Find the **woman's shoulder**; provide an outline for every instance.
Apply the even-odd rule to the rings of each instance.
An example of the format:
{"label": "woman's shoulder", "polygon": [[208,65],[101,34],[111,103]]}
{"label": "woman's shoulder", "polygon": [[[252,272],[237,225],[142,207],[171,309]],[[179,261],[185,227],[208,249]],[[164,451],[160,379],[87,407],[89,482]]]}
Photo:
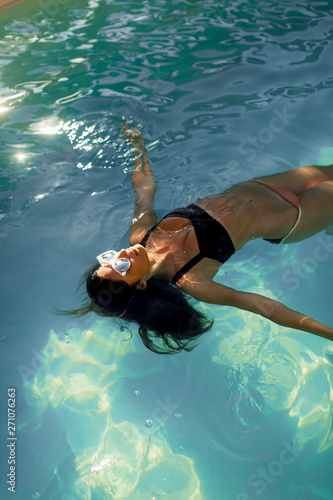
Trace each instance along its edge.
{"label": "woman's shoulder", "polygon": [[136,231],[131,231],[129,242],[131,246],[133,246],[137,244],[141,244],[144,246],[150,234],[151,233],[155,226],[151,226],[151,227],[144,228],[135,230]]}
{"label": "woman's shoulder", "polygon": [[184,275],[177,285],[183,292],[202,302],[224,305],[229,305],[232,295],[236,291],[224,285],[223,285],[203,276],[192,279],[188,276]]}
{"label": "woman's shoulder", "polygon": [[157,217],[154,211],[149,210],[142,213],[138,218],[133,220],[131,229],[130,238],[130,245],[134,245],[140,243],[144,239],[148,232],[150,232],[156,226],[158,222]]}

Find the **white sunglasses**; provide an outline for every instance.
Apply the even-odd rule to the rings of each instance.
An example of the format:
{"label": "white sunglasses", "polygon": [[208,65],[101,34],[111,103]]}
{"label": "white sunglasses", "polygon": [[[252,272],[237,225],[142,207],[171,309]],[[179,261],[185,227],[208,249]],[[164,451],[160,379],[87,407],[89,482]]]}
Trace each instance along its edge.
{"label": "white sunglasses", "polygon": [[100,265],[102,266],[106,264],[110,264],[114,270],[122,276],[126,276],[126,273],[130,267],[131,263],[128,258],[117,258],[117,255],[120,253],[113,250],[108,251],[104,252],[97,256],[97,259]]}

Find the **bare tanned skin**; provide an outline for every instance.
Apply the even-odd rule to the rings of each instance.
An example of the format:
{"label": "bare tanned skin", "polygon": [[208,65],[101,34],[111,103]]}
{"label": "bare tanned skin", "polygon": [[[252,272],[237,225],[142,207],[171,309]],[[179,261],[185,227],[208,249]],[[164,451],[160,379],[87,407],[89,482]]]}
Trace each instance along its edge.
{"label": "bare tanned skin", "polygon": [[[170,281],[179,269],[200,251],[194,229],[191,221],[177,217],[170,217],[161,221],[149,237],[146,247],[141,246],[140,242],[148,230],[158,222],[154,207],[154,198],[157,186],[140,132],[134,127],[130,128],[125,124],[122,130],[123,135],[131,142],[136,152],[134,171],[132,181],[136,194],[133,223],[130,238],[130,248],[121,250],[119,257],[125,256],[131,260],[131,272],[125,277],[131,285],[144,289],[148,280],[153,276],[159,275]],[[290,231],[298,217],[298,209],[284,200],[276,193],[252,179],[236,185],[219,194],[195,202],[223,225],[229,234],[236,251],[243,247],[248,241],[256,238],[281,239]],[[178,280],[176,285],[183,291],[198,300],[209,303],[231,306],[258,314],[282,326],[300,330],[333,340],[333,329],[318,322],[302,313],[293,310],[278,301],[253,293],[238,291],[216,282],[212,280],[222,263],[212,259],[204,258]],[[321,231],[333,223],[333,165],[325,167],[317,166],[308,166],[277,174],[259,178],[274,186],[290,190],[299,197],[302,213],[299,223],[284,243],[298,242]],[[99,271],[104,278],[119,279],[113,270],[102,267]]]}

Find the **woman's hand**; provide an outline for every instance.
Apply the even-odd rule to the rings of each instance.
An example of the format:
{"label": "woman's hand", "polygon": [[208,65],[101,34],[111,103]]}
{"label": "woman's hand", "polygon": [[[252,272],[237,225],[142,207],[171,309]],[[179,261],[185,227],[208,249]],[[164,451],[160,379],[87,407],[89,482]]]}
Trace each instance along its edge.
{"label": "woman's hand", "polygon": [[129,129],[127,121],[122,127],[121,132],[124,138],[133,144],[136,154],[134,162],[134,171],[131,178],[136,194],[136,198],[134,210],[134,215],[130,238],[130,244],[133,245],[140,242],[146,231],[151,227],[157,223],[157,217],[154,208],[154,198],[157,188],[157,183],[154,177],[140,131],[134,125]]}
{"label": "woman's hand", "polygon": [[135,146],[136,156],[134,162],[134,171],[131,177],[132,183],[137,194],[143,194],[146,196],[154,196],[157,188],[157,184],[147,156],[146,149],[144,145],[142,136],[139,130],[134,126],[129,129],[128,124],[126,121],[121,130],[123,136]]}
{"label": "woman's hand", "polygon": [[121,129],[121,133],[125,139],[126,140],[128,140],[141,149],[141,148],[145,149],[143,142],[142,134],[141,133],[137,127],[133,126],[130,128],[128,128],[128,122],[125,122]]}

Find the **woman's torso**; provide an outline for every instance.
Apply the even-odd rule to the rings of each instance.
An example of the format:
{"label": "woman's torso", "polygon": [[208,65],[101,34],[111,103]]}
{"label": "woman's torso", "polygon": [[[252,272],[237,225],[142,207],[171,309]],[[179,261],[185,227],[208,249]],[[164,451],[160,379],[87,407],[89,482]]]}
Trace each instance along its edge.
{"label": "woman's torso", "polygon": [[245,243],[252,239],[258,238],[271,239],[276,239],[281,238],[286,235],[294,223],[297,217],[297,212],[296,208],[284,200],[276,193],[256,181],[247,181],[233,186],[220,194],[211,196],[197,201],[196,203],[222,224],[228,232],[234,244],[236,251],[240,250]]}
{"label": "woman's torso", "polygon": [[[221,224],[227,231],[233,243],[236,252],[249,240],[261,237],[267,239],[281,238],[288,232],[294,223],[297,216],[297,209],[268,188],[254,181],[246,181],[232,187],[220,194],[199,200],[195,203]],[[168,268],[162,275],[171,282],[176,273],[191,259],[200,251],[194,227],[190,220],[178,217],[167,217],[161,221],[151,235],[149,244],[156,252],[160,249],[169,254],[170,260]],[[222,263],[209,258],[204,258],[189,271],[190,279],[212,279]]]}

